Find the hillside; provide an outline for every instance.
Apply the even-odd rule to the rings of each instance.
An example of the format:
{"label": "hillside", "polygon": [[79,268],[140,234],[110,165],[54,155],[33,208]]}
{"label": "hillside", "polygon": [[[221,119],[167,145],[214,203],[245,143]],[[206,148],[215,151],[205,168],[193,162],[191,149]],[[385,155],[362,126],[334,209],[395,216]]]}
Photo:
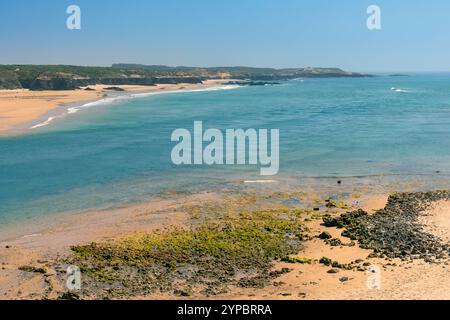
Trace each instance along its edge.
{"label": "hillside", "polygon": [[0,89],[13,89],[22,88],[34,90],[68,90],[95,84],[122,85],[151,85],[173,83],[200,83],[204,80],[213,78],[263,80],[284,80],[306,77],[310,78],[331,77],[360,77],[369,76],[363,74],[348,72],[335,68],[300,68],[284,69],[237,67],[218,67],[210,68],[188,67],[151,66],[131,64],[116,64],[111,67],[91,67],[60,65],[0,65]]}
{"label": "hillside", "polygon": [[302,68],[288,68],[284,69],[264,68],[258,68],[241,66],[231,67],[211,67],[207,68],[195,67],[187,67],[181,66],[177,67],[173,67],[154,65],[122,64],[115,64],[111,67],[126,70],[144,70],[163,73],[172,73],[189,74],[201,77],[216,77],[222,75],[235,79],[264,80],[285,80],[304,77],[307,78],[330,77],[366,77],[370,75],[344,71],[338,68],[314,68],[310,67]]}

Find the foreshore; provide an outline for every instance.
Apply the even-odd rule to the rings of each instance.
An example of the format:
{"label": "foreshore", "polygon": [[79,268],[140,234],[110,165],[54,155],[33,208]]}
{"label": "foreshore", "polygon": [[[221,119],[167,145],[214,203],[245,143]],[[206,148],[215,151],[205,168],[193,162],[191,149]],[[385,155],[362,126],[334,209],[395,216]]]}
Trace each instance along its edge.
{"label": "foreshore", "polygon": [[[66,297],[65,270],[68,263],[83,263],[91,250],[106,250],[114,256],[115,244],[122,250],[135,250],[142,236],[156,245],[161,237],[166,245],[173,245],[185,237],[195,236],[200,241],[206,235],[210,240],[202,250],[214,250],[215,236],[227,236],[221,242],[227,260],[234,261],[236,255],[243,256],[238,260],[243,266],[232,266],[240,280],[224,273],[218,282],[174,273],[155,281],[152,275],[154,262],[147,266],[143,260],[135,267],[151,269],[149,277],[137,277],[124,288],[116,288],[107,281],[100,285],[97,271],[83,273],[83,290],[71,293],[71,297],[86,299],[123,299],[127,298],[146,299],[379,299],[448,299],[450,290],[448,257],[430,258],[436,247],[434,237],[441,239],[444,246],[449,234],[450,202],[447,198],[447,193],[411,194],[400,195],[398,204],[410,203],[412,208],[417,208],[418,222],[410,215],[395,217],[396,221],[404,221],[405,227],[399,226],[399,241],[403,241],[401,230],[417,229],[417,239],[406,245],[422,247],[417,241],[425,239],[424,248],[431,248],[428,258],[397,254],[389,256],[402,243],[388,243],[382,251],[375,251],[358,235],[349,239],[343,231],[352,230],[347,227],[333,227],[330,218],[337,219],[343,214],[361,209],[371,216],[381,208],[387,212],[396,207],[395,198],[390,197],[391,207],[387,206],[389,194],[351,194],[331,200],[316,192],[296,190],[274,192],[269,189],[259,190],[252,189],[237,193],[228,191],[204,192],[196,194],[168,193],[140,204],[71,215],[59,219],[51,226],[36,233],[14,238],[0,243],[0,293],[4,299],[34,299]],[[240,221],[242,215],[269,226],[275,233],[278,227],[287,232],[302,233],[301,241],[282,255],[291,252],[288,256],[265,262],[266,257],[246,256],[246,231],[255,238],[251,242],[270,254],[270,250],[245,220]],[[229,224],[241,235],[237,238],[239,250],[228,249],[227,238],[235,236],[213,226],[221,226]],[[377,268],[381,278],[380,288],[368,287],[371,266]],[[213,263],[225,263],[220,260],[207,265],[200,261],[191,268],[206,268],[205,272],[219,272]],[[280,242],[280,248],[287,239],[281,234],[270,240]],[[431,201],[423,211],[422,199],[442,199]],[[174,229],[181,233],[175,238],[170,238]],[[430,235],[423,239],[420,226]],[[254,266],[246,271],[246,263],[251,261]],[[369,218],[370,223],[378,223],[377,218]],[[95,255],[104,255],[101,251]]]}
{"label": "foreshore", "polygon": [[[117,86],[107,85],[94,85],[76,90],[50,91],[31,91],[26,89],[6,90],[0,90],[0,135],[7,135],[25,131],[45,121],[56,112],[57,108],[73,105],[80,105],[84,103],[96,101],[106,98],[112,95],[116,96],[122,94],[155,92],[163,90],[167,91],[182,90],[191,90],[209,88],[218,86],[231,80],[216,79],[218,80],[207,80],[200,84],[181,83],[179,84],[161,84],[153,86],[121,85]],[[110,90],[111,87],[118,89],[123,91]]]}

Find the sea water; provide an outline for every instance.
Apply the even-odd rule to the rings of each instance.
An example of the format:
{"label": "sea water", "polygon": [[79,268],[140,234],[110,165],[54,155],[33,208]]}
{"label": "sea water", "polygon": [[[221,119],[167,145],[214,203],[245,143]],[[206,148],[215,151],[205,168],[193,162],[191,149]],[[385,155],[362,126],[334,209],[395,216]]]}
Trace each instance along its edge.
{"label": "sea water", "polygon": [[437,174],[445,180],[450,171],[450,74],[414,74],[404,77],[378,76],[373,78],[299,79],[282,82],[278,85],[218,88],[214,90],[128,96],[74,108],[37,126],[21,136],[0,138],[0,224],[5,225],[46,215],[81,211],[140,201],[168,190],[210,191],[225,185],[264,182],[256,166],[175,166],[171,161],[171,133],[178,128],[192,129],[194,121],[202,121],[205,128],[228,129],[271,128],[280,130],[280,170],[277,176],[269,177],[270,182],[288,179],[300,182],[329,177],[338,178],[391,177],[402,179],[413,176],[431,180]]}

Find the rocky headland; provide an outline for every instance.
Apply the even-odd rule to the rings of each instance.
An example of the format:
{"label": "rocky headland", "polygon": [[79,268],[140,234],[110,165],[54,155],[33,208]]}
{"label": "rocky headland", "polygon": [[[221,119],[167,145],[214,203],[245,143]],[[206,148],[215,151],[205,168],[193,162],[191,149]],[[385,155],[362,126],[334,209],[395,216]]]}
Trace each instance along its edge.
{"label": "rocky headland", "polygon": [[365,77],[370,75],[348,72],[335,68],[304,68],[282,69],[237,67],[196,68],[186,67],[148,66],[142,65],[118,64],[111,67],[90,67],[55,65],[46,66],[42,65],[6,65],[0,66],[0,89],[60,90],[72,90],[91,85],[99,84],[116,86],[121,85],[133,85],[152,86],[158,84],[176,84],[180,83],[199,84],[208,79],[232,79],[256,81],[264,81],[287,80],[297,78],[351,77]]}

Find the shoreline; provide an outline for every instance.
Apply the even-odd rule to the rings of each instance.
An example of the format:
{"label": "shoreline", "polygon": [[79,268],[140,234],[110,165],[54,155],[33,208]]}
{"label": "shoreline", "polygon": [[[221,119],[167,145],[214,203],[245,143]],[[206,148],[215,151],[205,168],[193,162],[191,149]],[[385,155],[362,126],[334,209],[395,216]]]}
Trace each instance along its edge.
{"label": "shoreline", "polygon": [[[37,215],[26,218],[20,218],[15,221],[7,222],[0,230],[4,236],[0,237],[0,242],[14,241],[52,228],[52,227],[65,224],[78,216],[87,216],[105,212],[121,210],[132,210],[160,200],[164,200],[168,197],[172,200],[182,199],[188,195],[195,195],[207,193],[212,193],[226,195],[236,195],[242,192],[266,193],[274,187],[281,193],[285,193],[296,190],[311,197],[322,198],[343,196],[353,198],[356,205],[370,212],[370,206],[374,204],[380,205],[377,200],[380,195],[398,192],[419,192],[427,190],[437,190],[450,188],[449,182],[441,187],[430,187],[427,180],[408,180],[388,179],[384,180],[374,179],[379,176],[362,177],[356,176],[352,177],[344,176],[308,178],[301,182],[286,176],[281,176],[275,180],[250,180],[246,175],[229,181],[227,186],[215,186],[213,191],[206,189],[199,189],[194,192],[186,192],[185,188],[170,190],[161,189],[159,193],[151,193],[138,199],[105,203],[101,206],[69,211],[57,211],[41,215]],[[344,179],[346,186],[336,185],[336,181]],[[434,180],[434,184],[439,183]]]}
{"label": "shoreline", "polygon": [[[7,119],[0,126],[0,137],[9,137],[24,134],[45,126],[54,120],[75,113],[81,109],[103,103],[108,104],[118,100],[144,97],[148,95],[195,91],[209,89],[218,88],[233,79],[213,79],[204,81],[202,84],[166,84],[151,86],[145,86],[123,85],[116,86],[104,85],[95,85],[87,87],[96,91],[89,91],[82,88],[77,90],[61,91],[32,91],[23,89],[19,90],[0,90],[0,104],[2,104],[2,108],[0,108],[0,119]],[[125,91],[106,90],[111,87],[123,89]]]}
{"label": "shoreline", "polygon": [[[425,299],[438,297],[439,291],[435,290],[427,296],[423,293],[417,293],[417,287],[411,283],[424,283],[417,274],[427,274],[435,284],[444,282],[445,288],[450,286],[445,279],[446,265],[441,263],[427,263],[422,260],[404,261],[399,259],[367,258],[373,251],[350,245],[349,238],[341,237],[341,229],[324,227],[319,218],[329,214],[334,217],[349,211],[361,208],[370,214],[385,207],[389,195],[365,191],[359,194],[340,195],[335,201],[336,207],[325,206],[327,197],[333,195],[328,191],[321,193],[310,190],[284,188],[280,185],[280,192],[262,188],[248,188],[244,191],[228,190],[192,194],[174,193],[159,196],[141,203],[60,216],[50,225],[36,233],[31,233],[0,242],[0,260],[4,268],[0,272],[0,293],[7,299],[27,299],[56,298],[47,294],[47,286],[39,273],[25,272],[18,270],[23,266],[41,267],[52,270],[60,259],[71,254],[70,246],[82,246],[92,243],[106,243],[120,241],[131,236],[157,232],[174,228],[186,229],[198,224],[199,213],[212,211],[204,218],[213,221],[217,218],[214,212],[226,208],[244,208],[256,200],[261,211],[267,205],[271,208],[283,208],[286,200],[301,199],[299,204],[291,205],[292,208],[319,208],[305,215],[305,222],[312,238],[304,241],[304,247],[292,259],[312,259],[310,264],[275,261],[273,270],[290,269],[288,273],[280,275],[275,282],[260,288],[244,287],[231,287],[228,292],[210,296],[203,295],[198,292],[190,294],[189,299],[339,299],[398,299],[402,297]],[[352,264],[356,261],[363,260],[381,268],[383,277],[383,286],[381,290],[370,290],[365,287],[367,273],[360,270],[337,269],[336,273],[329,273],[330,267],[318,262],[324,256],[343,264]],[[441,213],[450,214],[450,202],[439,202],[428,211],[420,222],[430,227],[430,232],[438,234],[443,230],[448,231],[448,223],[438,218]],[[51,271],[45,277],[51,280],[55,295],[65,291],[60,278],[64,273]],[[134,297],[138,299],[187,299],[169,292]],[[339,239],[343,245],[332,246],[314,236],[324,231],[329,232],[334,239]]]}

